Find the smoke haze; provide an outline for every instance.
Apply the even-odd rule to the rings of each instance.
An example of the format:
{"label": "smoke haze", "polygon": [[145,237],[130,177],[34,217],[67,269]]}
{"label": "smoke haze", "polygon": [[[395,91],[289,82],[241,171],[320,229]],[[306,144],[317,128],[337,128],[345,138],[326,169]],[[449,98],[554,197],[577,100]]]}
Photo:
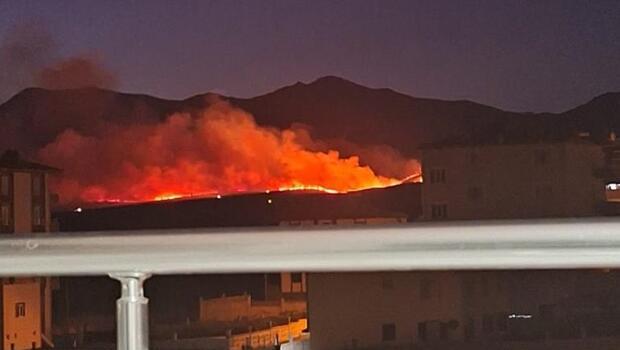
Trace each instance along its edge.
{"label": "smoke haze", "polygon": [[35,86],[53,89],[65,89],[95,86],[105,88],[114,88],[117,84],[117,79],[114,74],[104,67],[95,54],[83,54],[67,57],[59,57],[59,45],[45,26],[34,22],[19,24],[11,29],[0,41],[0,94],[0,104],[22,89]]}

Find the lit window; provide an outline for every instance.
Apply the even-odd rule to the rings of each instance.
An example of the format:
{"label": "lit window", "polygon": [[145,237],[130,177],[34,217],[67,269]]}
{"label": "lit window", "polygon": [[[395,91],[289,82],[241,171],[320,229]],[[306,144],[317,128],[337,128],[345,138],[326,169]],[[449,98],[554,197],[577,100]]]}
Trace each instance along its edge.
{"label": "lit window", "polygon": [[25,303],[21,302],[15,304],[15,317],[17,318],[21,317],[25,317],[26,313],[26,307]]}

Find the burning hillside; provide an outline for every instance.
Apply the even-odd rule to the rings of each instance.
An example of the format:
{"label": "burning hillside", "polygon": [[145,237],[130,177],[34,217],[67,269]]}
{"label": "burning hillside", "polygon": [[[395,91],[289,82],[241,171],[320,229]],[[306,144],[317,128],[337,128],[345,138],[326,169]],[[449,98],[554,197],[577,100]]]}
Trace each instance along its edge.
{"label": "burning hillside", "polygon": [[38,159],[63,169],[63,175],[52,184],[54,190],[60,194],[62,202],[139,202],[193,196],[205,196],[230,193],[296,189],[306,189],[330,192],[344,192],[395,185],[420,170],[415,160],[391,158],[389,160],[407,163],[399,177],[381,176],[357,156],[343,157],[335,150],[317,150],[316,144],[305,130],[289,129],[281,130],[259,126],[251,115],[224,102],[218,101],[197,115],[182,113],[173,114],[161,123],[123,125],[106,122],[96,134],[90,135],[69,128],[58,135],[55,140],[38,151]]}

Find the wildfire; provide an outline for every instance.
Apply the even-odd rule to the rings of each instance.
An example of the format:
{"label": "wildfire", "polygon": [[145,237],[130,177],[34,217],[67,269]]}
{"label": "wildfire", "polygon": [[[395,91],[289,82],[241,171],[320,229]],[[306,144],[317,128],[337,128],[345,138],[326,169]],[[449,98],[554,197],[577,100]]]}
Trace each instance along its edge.
{"label": "wildfire", "polygon": [[164,193],[158,195],[153,198],[154,201],[159,201],[170,200],[182,198],[185,196],[183,194],[171,193]]}
{"label": "wildfire", "polygon": [[163,122],[150,124],[116,125],[102,122],[102,128],[92,135],[83,135],[73,130],[67,130],[59,135],[56,140],[39,151],[40,160],[63,168],[63,175],[52,185],[64,202],[124,203],[171,200],[187,197],[210,197],[243,192],[295,191],[299,190],[332,193],[343,193],[371,188],[386,187],[412,180],[420,169],[408,167],[402,181],[394,177],[378,175],[369,165],[363,165],[358,156],[342,157],[337,150],[315,151],[314,142],[307,133],[297,130],[278,130],[257,125],[252,116],[220,101],[198,115],[180,114],[171,115]]}

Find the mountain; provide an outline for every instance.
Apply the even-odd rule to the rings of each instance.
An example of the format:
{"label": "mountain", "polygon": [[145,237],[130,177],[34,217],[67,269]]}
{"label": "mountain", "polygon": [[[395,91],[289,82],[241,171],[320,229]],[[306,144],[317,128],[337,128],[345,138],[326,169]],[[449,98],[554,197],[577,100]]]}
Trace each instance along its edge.
{"label": "mountain", "polygon": [[297,83],[257,97],[245,99],[209,94],[199,95],[183,100],[167,100],[146,95],[121,93],[93,88],[54,91],[34,88],[24,90],[0,106],[0,147],[30,148],[42,146],[54,139],[63,129],[74,128],[87,135],[106,122],[156,122],[175,112],[192,112],[208,106],[217,96],[253,114],[259,124],[284,128],[297,124],[303,124],[310,127],[316,139],[341,139],[360,144],[387,144],[411,156],[421,144],[443,142],[489,143],[501,139],[505,142],[528,140],[564,139],[579,132],[589,132],[598,139],[603,138],[612,130],[620,130],[620,93],[604,94],[583,105],[559,114],[544,113],[540,114],[510,112],[469,101],[450,101],[413,97],[385,88],[369,88],[337,77],[327,76],[310,83]]}

